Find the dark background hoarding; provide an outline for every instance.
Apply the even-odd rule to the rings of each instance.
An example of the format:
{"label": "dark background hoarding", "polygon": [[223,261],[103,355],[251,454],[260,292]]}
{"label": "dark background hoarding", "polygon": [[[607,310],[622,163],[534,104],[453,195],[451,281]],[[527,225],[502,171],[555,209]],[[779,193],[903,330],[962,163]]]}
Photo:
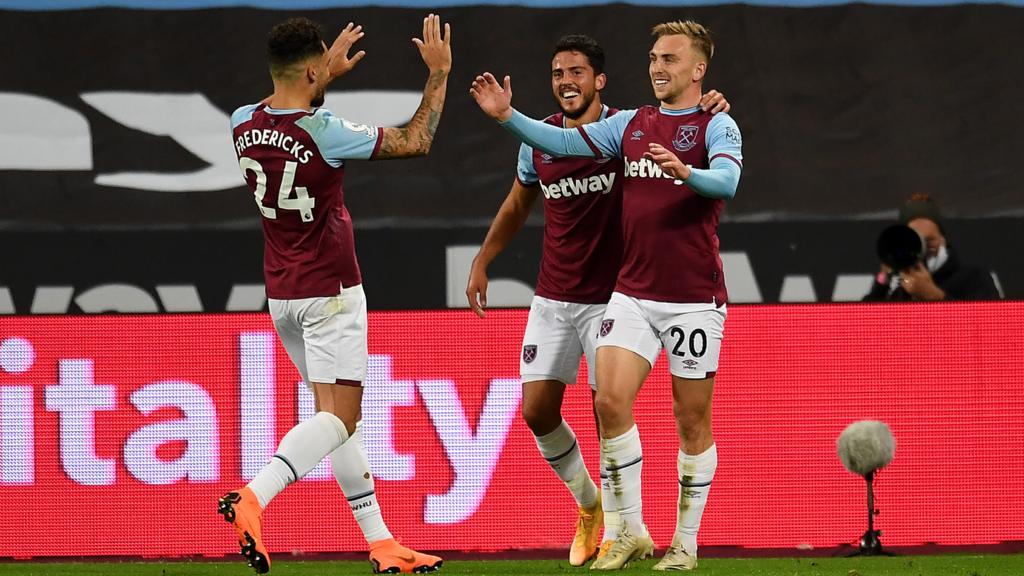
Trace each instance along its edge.
{"label": "dark background hoarding", "polygon": [[[245,311],[265,308],[262,284],[262,240],[260,231],[156,231],[62,232],[7,232],[4,237],[19,249],[6,251],[0,283],[0,313]],[[730,299],[737,303],[770,302],[817,302],[858,300],[867,292],[878,265],[873,247],[884,222],[835,222],[727,223],[720,228]],[[466,306],[464,294],[470,261],[487,230],[482,227],[449,228],[384,228],[359,230],[357,244],[369,309],[428,309]],[[951,242],[968,262],[991,270],[1009,298],[1024,297],[1024,271],[1012,246],[1018,244],[1019,223],[1016,219],[959,220],[948,223]],[[541,255],[541,227],[528,225],[489,269],[491,306],[528,306]]]}
{"label": "dark background hoarding", "polygon": [[[744,136],[745,168],[737,198],[728,205],[722,230],[723,249],[747,253],[758,292],[739,291],[753,301],[850,299],[835,292],[840,275],[873,273],[873,240],[906,195],[925,191],[939,198],[953,222],[950,238],[967,260],[995,270],[1008,297],[1024,297],[1020,266],[1010,251],[1024,206],[1019,138],[1024,116],[1021,65],[1011,49],[1024,35],[1024,10],[1014,6],[976,5],[920,8],[856,5],[796,9],[731,5],[691,8],[612,5],[567,9],[463,7],[442,10],[454,30],[455,61],[445,113],[429,159],[348,163],[345,194],[357,226],[357,244],[373,308],[437,307],[451,303],[447,248],[478,244],[512,181],[517,143],[478,111],[466,92],[471,78],[483,69],[513,76],[516,107],[538,117],[555,111],[548,80],[551,44],[564,33],[585,32],[599,39],[608,51],[606,102],[623,108],[652,102],[646,64],[651,24],[681,17],[697,18],[712,27],[718,44],[706,86],[726,92]],[[352,19],[368,30],[359,47],[369,54],[356,70],[330,87],[334,112],[358,120],[377,118],[399,123],[411,114],[427,74],[409,38],[419,30],[423,9],[363,7],[292,12],[234,8],[177,11],[98,9],[51,12],[0,11],[0,50],[23,57],[6,59],[0,82],[0,239],[5,247],[0,259],[0,310],[31,310],[38,286],[73,286],[70,310],[83,289],[111,283],[133,283],[160,300],[155,288],[166,283],[198,286],[196,298],[178,291],[182,308],[228,309],[233,286],[260,284],[259,219],[250,194],[241,184],[227,129],[227,116],[236,106],[258,100],[272,91],[262,54],[265,33],[275,22],[299,12],[335,31]],[[532,286],[540,244],[539,210],[532,225],[492,271]],[[394,269],[407,271],[410,288],[394,282]],[[798,277],[796,293],[782,289],[789,276]],[[63,291],[51,308],[69,299]]]}
{"label": "dark background hoarding", "polygon": [[[996,5],[913,8],[854,5],[803,9],[738,6],[674,8],[615,5],[573,9],[497,7],[450,8],[443,13],[454,29],[455,60],[444,117],[430,159],[350,164],[347,181],[350,208],[359,221],[462,223],[489,220],[512,180],[517,143],[478,111],[466,91],[473,76],[484,70],[512,74],[517,108],[538,117],[555,111],[548,80],[551,44],[564,33],[584,31],[602,41],[608,53],[606,103],[629,107],[652,102],[646,66],[650,25],[679,17],[696,17],[714,30],[718,48],[705,86],[726,92],[744,136],[745,168],[739,194],[726,213],[733,220],[845,219],[886,214],[911,192],[929,192],[942,200],[950,214],[970,218],[1022,214],[1024,206],[1018,138],[1024,116],[1024,70],[1011,51],[1024,35],[1024,9]],[[44,97],[84,117],[91,140],[92,168],[83,170],[18,170],[11,159],[0,173],[0,223],[9,228],[257,226],[257,214],[238,177],[200,179],[205,185],[226,188],[176,192],[118,186],[109,176],[127,172],[188,173],[207,168],[208,161],[189,151],[187,139],[222,140],[229,155],[228,131],[209,110],[159,98],[165,96],[204,98],[225,117],[237,106],[261,99],[272,91],[263,56],[266,30],[291,12],[238,9],[164,11],[107,9],[58,12],[4,12],[0,22],[0,46],[5,54],[26,55],[6,60],[0,93]],[[352,19],[364,25],[368,35],[359,44],[369,54],[354,72],[333,84],[333,91],[420,91],[427,74],[409,38],[420,30],[421,9],[360,8],[304,12],[335,31]],[[123,123],[158,123],[163,116],[185,127],[178,140]],[[21,135],[8,130],[1,149],[9,158],[39,132],[30,125]],[[10,127],[19,109],[4,107]],[[366,111],[341,109],[336,114],[357,116]]]}

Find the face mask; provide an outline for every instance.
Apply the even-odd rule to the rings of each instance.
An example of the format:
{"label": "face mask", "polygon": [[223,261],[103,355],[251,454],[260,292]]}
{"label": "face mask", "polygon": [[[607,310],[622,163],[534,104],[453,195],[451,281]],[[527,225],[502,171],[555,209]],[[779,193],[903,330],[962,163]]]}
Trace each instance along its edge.
{"label": "face mask", "polygon": [[928,270],[933,274],[947,262],[949,255],[946,246],[942,245],[938,250],[935,256],[927,258],[925,262]]}

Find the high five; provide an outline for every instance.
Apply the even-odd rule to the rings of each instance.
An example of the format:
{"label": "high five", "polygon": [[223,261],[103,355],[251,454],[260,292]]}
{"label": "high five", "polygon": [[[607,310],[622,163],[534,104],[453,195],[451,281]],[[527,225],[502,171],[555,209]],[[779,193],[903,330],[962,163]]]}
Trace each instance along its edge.
{"label": "high five", "polygon": [[413,40],[429,73],[420,106],[408,124],[402,127],[373,127],[352,123],[321,108],[327,84],[353,69],[366,54],[361,51],[349,57],[350,47],[364,35],[362,27],[349,23],[329,49],[323,41],[320,26],[304,18],[290,19],[274,27],[268,36],[267,53],[275,92],[260,103],[241,107],[232,114],[231,125],[240,168],[262,216],[265,243],[264,272],[270,312],[282,344],[315,398],[317,414],[287,432],[273,457],[244,488],[227,493],[219,500],[219,511],[236,530],[243,555],[258,574],[270,571],[270,559],[261,537],[261,516],[270,500],[329,456],[334,474],[369,545],[374,572],[426,572],[438,569],[441,558],[415,552],[398,543],[383,522],[361,434],[362,383],[367,373],[367,310],[355,248],[352,221],[344,203],[343,179],[346,160],[418,157],[428,153],[441,117],[451,63],[450,28],[432,14],[423,19],[422,38]]}

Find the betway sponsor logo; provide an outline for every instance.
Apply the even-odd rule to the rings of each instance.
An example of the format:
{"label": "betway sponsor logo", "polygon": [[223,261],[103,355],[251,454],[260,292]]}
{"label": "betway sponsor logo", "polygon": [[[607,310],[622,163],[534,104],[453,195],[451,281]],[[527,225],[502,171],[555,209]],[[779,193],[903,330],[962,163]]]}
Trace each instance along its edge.
{"label": "betway sponsor logo", "polygon": [[542,183],[542,187],[545,197],[549,199],[555,199],[566,198],[599,191],[602,195],[610,192],[617,173],[613,173],[601,174],[579,179],[571,178],[564,178],[555,183],[546,185]]}
{"label": "betway sponsor logo", "polygon": [[643,157],[639,160],[631,160],[626,156],[624,172],[626,177],[653,178],[662,178],[673,179],[674,185],[683,185],[683,180],[675,179],[664,173],[659,165],[647,157]]}

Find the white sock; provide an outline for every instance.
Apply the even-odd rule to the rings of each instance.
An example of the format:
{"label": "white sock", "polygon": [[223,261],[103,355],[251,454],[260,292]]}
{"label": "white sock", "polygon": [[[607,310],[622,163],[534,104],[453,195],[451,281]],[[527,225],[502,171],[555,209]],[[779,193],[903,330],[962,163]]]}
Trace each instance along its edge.
{"label": "white sock", "polygon": [[633,534],[639,536],[648,534],[642,518],[641,482],[642,456],[642,449],[637,427],[635,425],[620,436],[609,439],[602,439],[601,444],[602,459],[608,473],[614,499],[621,519],[621,527],[627,529]]}
{"label": "white sock", "polygon": [[689,455],[680,450],[678,455],[677,468],[679,475],[679,490],[676,529],[672,545],[680,546],[690,554],[697,555],[697,535],[710,488],[717,466],[717,447],[713,444],[700,455]]}
{"label": "white sock", "polygon": [[303,477],[318,464],[321,460],[340,446],[348,439],[348,433],[343,422],[333,414],[326,412],[319,412],[311,418],[296,425],[282,439],[277,451],[268,464],[264,466],[247,486],[255,493],[262,507],[266,507],[272,499],[290,484]]}
{"label": "white sock", "polygon": [[374,479],[371,472],[363,443],[360,422],[349,440],[330,454],[331,464],[334,475],[350,506],[353,514],[362,531],[367,543],[393,538],[383,519],[379,504],[375,495]]}
{"label": "white sock", "polygon": [[621,520],[616,504],[613,488],[602,458],[601,472],[602,507],[604,512],[604,529],[602,542],[615,540],[618,536]]}
{"label": "white sock", "polygon": [[561,423],[552,433],[534,437],[540,452],[558,476],[566,484],[576,501],[578,506],[591,509],[597,501],[597,487],[586,468],[575,434],[563,419]]}

